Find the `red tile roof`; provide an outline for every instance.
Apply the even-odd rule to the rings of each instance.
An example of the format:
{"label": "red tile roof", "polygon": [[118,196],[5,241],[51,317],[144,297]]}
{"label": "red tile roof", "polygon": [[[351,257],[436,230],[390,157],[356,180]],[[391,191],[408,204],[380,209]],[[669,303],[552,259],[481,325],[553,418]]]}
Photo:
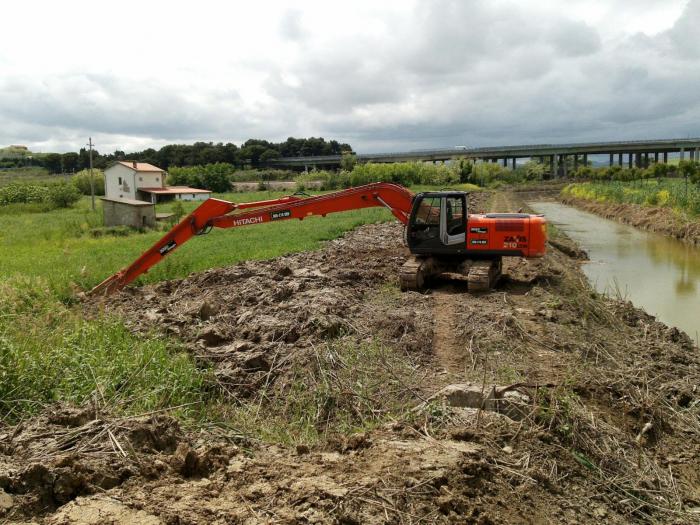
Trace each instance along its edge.
{"label": "red tile roof", "polygon": [[133,161],[118,161],[118,163],[122,165],[138,172],[164,172],[161,168],[154,166],[148,163],[137,162]]}
{"label": "red tile roof", "polygon": [[139,191],[156,194],[182,194],[189,193],[193,194],[202,193],[213,193],[209,190],[200,189],[181,186],[170,186],[172,187],[158,188],[138,188],[138,192]]}

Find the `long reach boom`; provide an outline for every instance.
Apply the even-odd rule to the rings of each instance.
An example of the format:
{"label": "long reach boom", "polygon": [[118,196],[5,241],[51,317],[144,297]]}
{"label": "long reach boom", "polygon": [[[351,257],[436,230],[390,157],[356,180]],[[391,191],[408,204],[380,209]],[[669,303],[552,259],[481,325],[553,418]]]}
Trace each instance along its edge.
{"label": "long reach boom", "polygon": [[341,212],[371,207],[387,207],[397,219],[405,224],[409,221],[414,194],[402,186],[388,183],[375,183],[317,196],[303,197],[294,195],[271,200],[243,203],[237,203],[211,198],[204,202],[129,266],[123,269],[96,286],[90,293],[108,295],[120,290],[143,274],[169,254],[194,236],[209,232],[213,228],[232,228],[290,219],[303,219],[310,216],[319,215],[323,217],[330,213]]}

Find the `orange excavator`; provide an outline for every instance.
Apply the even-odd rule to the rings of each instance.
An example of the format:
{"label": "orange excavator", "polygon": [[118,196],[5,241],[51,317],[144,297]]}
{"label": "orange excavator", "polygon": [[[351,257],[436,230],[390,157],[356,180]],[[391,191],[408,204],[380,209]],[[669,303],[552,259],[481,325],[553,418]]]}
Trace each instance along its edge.
{"label": "orange excavator", "polygon": [[545,256],[546,222],[543,216],[518,213],[468,214],[468,193],[460,191],[434,191],[415,194],[401,186],[389,183],[374,183],[340,191],[314,196],[292,195],[270,200],[244,203],[237,203],[211,198],[204,202],[129,266],[102,282],[92,290],[92,294],[111,294],[129,284],[194,236],[206,234],[213,228],[234,228],[293,219],[303,220],[308,217],[372,207],[386,207],[405,227],[405,242],[412,254],[401,268],[400,281],[402,290],[422,291],[430,278],[440,275],[467,281],[469,292],[487,291],[494,286],[501,274],[502,256],[514,256],[531,258]]}

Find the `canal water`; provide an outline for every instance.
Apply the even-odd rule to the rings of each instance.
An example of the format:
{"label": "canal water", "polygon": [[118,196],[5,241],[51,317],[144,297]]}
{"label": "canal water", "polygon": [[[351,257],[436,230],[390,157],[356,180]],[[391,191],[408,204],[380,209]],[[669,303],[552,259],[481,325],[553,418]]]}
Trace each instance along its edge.
{"label": "canal water", "polygon": [[567,234],[588,252],[590,261],[582,265],[583,271],[598,291],[613,296],[621,295],[668,325],[682,329],[697,343],[700,330],[700,249],[659,234],[647,232],[555,202],[530,202],[530,207],[538,213],[543,213],[549,221]]}

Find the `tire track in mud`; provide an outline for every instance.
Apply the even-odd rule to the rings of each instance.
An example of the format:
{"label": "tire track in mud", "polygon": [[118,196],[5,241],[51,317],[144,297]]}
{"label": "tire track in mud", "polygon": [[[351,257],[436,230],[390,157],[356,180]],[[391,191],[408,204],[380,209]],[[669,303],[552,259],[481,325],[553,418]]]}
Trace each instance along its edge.
{"label": "tire track in mud", "polygon": [[462,307],[461,294],[451,286],[436,288],[433,292],[433,336],[432,343],[433,351],[439,362],[449,374],[458,374],[464,370],[465,362],[465,356],[458,339],[456,322],[458,309]]}
{"label": "tire track in mud", "polygon": [[[480,301],[479,296],[470,295],[465,289],[458,289],[454,284],[433,289],[433,334],[432,345],[434,354],[443,368],[450,374],[463,375],[468,360],[466,346],[459,341],[457,321],[459,311],[466,310],[471,302]],[[496,192],[489,201],[487,206],[490,212],[511,212],[517,210],[509,194],[504,192]],[[503,261],[507,263],[508,257]]]}
{"label": "tire track in mud", "polygon": [[504,213],[509,212],[516,212],[517,210],[516,206],[513,204],[512,195],[506,192],[496,192],[493,197],[489,202],[489,208],[490,212],[500,212]]}

